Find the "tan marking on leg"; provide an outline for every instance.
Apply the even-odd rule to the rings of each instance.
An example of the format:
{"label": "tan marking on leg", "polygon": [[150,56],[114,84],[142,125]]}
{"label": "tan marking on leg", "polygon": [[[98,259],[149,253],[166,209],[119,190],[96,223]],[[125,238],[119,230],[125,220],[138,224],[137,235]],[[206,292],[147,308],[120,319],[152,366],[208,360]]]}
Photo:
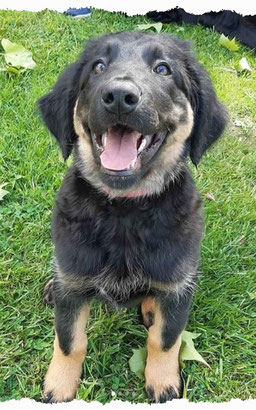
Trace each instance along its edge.
{"label": "tan marking on leg", "polygon": [[145,371],[146,385],[146,389],[153,400],[157,402],[169,400],[174,396],[179,397],[179,390],[181,382],[179,364],[179,352],[181,344],[181,334],[177,339],[174,345],[169,350],[165,351],[162,348],[162,338],[163,320],[159,305],[157,302],[155,305],[155,313],[154,324],[149,329],[147,345],[147,349],[148,353]]}
{"label": "tan marking on leg", "polygon": [[87,337],[85,333],[85,328],[89,315],[89,305],[86,305],[81,309],[74,326],[73,336],[73,340],[70,354],[65,355],[60,348],[57,334],[56,333],[54,344],[54,353],[44,381],[44,396],[51,395],[53,402],[71,401],[75,396],[78,386],[78,382],[82,372],[82,364],[86,355],[87,345]]}
{"label": "tan marking on leg", "polygon": [[153,325],[154,317],[155,305],[155,301],[152,297],[148,297],[144,299],[141,304],[141,312],[145,326],[148,328]]}

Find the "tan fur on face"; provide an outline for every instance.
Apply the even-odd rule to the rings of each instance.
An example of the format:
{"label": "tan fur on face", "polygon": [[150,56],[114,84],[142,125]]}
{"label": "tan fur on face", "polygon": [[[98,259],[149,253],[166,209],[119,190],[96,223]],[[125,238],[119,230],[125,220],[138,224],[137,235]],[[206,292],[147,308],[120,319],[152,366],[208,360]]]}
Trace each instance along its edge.
{"label": "tan fur on face", "polygon": [[85,305],[81,310],[74,325],[73,336],[73,340],[70,354],[66,355],[61,350],[57,334],[56,335],[54,343],[54,353],[44,381],[44,397],[51,393],[53,402],[71,401],[74,398],[78,387],[78,383],[82,370],[82,364],[86,355],[87,343],[87,337],[84,330],[89,316],[89,306]]}
{"label": "tan fur on face", "polygon": [[[167,184],[178,176],[180,169],[177,164],[184,147],[184,143],[189,136],[192,130],[194,120],[191,106],[188,101],[186,110],[187,118],[187,122],[181,122],[180,119],[185,111],[178,106],[174,107],[175,115],[177,118],[178,126],[175,132],[168,136],[166,140],[165,146],[158,157],[154,161],[154,165],[134,187],[124,190],[110,189],[108,193],[109,197],[121,196],[125,196],[128,192],[136,190],[147,192],[148,195],[158,194],[162,192]],[[89,137],[84,130],[81,120],[77,112],[77,101],[74,111],[74,125],[75,131],[78,136],[77,148],[78,150],[78,166],[85,178],[91,182],[95,187],[104,192],[108,187],[99,179],[99,166],[95,161],[92,152],[92,148],[90,142]]]}
{"label": "tan fur on face", "polygon": [[181,336],[178,337],[175,343],[167,352],[162,349],[162,340],[163,320],[160,308],[159,303],[155,303],[154,318],[154,324],[149,329],[147,345],[148,356],[147,357],[147,362],[145,370],[146,388],[153,390],[154,394],[154,400],[159,401],[161,394],[164,394],[165,390],[171,387],[179,397],[180,378],[179,359],[179,352],[181,344]]}

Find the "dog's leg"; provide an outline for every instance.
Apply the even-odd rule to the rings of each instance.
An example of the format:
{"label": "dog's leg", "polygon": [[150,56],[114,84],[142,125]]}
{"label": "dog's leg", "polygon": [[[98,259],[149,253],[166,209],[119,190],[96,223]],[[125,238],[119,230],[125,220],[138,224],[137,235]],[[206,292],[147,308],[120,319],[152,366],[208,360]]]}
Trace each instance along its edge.
{"label": "dog's leg", "polygon": [[53,284],[53,279],[52,279],[48,281],[44,288],[43,295],[43,302],[45,305],[54,306],[54,301]]}
{"label": "dog's leg", "polygon": [[156,299],[154,305],[154,324],[149,328],[147,346],[147,361],[145,370],[146,386],[146,390],[150,399],[155,402],[161,403],[174,398],[179,398],[182,393],[182,383],[180,375],[179,360],[179,353],[181,342],[181,333],[186,324],[189,308],[190,297],[188,296],[183,298],[178,302],[173,299],[168,295],[161,300]]}
{"label": "dog's leg", "polygon": [[78,386],[78,382],[82,372],[82,365],[86,354],[87,344],[87,337],[85,333],[85,328],[89,314],[89,302],[85,302],[76,297],[65,297],[65,299],[58,301],[58,298],[55,298],[55,326],[56,334],[54,344],[54,353],[44,381],[44,402],[60,402],[72,400],[75,396]]}
{"label": "dog's leg", "polygon": [[155,304],[155,300],[151,297],[147,297],[142,301],[141,306],[141,313],[144,325],[145,325],[147,329],[151,326],[153,325],[154,320]]}

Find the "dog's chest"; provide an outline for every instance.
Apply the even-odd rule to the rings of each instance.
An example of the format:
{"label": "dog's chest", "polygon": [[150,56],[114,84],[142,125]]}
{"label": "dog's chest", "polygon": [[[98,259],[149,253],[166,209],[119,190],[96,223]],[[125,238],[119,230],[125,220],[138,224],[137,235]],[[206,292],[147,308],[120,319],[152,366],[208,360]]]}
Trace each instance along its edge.
{"label": "dog's chest", "polygon": [[81,212],[77,214],[76,220],[63,218],[63,213],[55,212],[53,229],[56,257],[62,271],[69,273],[77,278],[91,278],[98,293],[102,295],[110,295],[118,293],[132,294],[136,283],[136,289],[144,289],[145,278],[149,281],[167,282],[171,280],[175,281],[179,280],[179,267],[183,259],[192,252],[198,253],[191,248],[198,248],[196,237],[191,235],[187,228],[188,224],[184,223],[184,219],[179,217],[179,211],[172,209],[172,200],[160,198],[156,201],[118,201],[111,203],[95,203],[93,207],[89,202],[86,206],[81,202]]}
{"label": "dog's chest", "polygon": [[116,272],[120,277],[129,282],[131,277],[134,282],[134,275],[139,275],[143,272],[146,273],[145,267],[149,259],[156,259],[161,258],[161,254],[166,248],[167,243],[170,239],[171,227],[166,228],[162,222],[153,210],[141,212],[137,211],[130,212],[124,208],[121,211],[106,215],[107,216],[96,221],[94,229],[88,229],[88,227],[84,227],[86,240],[84,244],[88,244],[97,251],[98,259],[98,272],[105,272],[109,274]]}
{"label": "dog's chest", "polygon": [[131,299],[137,298],[141,294],[149,292],[151,279],[146,273],[144,267],[144,259],[148,257],[147,255],[149,251],[143,240],[143,230],[150,230],[150,223],[145,221],[128,218],[126,216],[118,214],[114,219],[102,221],[95,229],[90,238],[89,243],[94,246],[97,251],[98,258],[97,260],[98,264],[93,275],[86,275],[86,287],[92,287],[97,297],[111,304],[122,304]]}

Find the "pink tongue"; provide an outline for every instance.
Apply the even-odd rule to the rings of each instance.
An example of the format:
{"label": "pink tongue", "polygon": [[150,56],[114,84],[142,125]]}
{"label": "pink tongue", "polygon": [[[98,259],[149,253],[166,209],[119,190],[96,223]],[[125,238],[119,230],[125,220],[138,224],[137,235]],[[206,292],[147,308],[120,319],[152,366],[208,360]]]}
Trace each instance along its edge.
{"label": "pink tongue", "polygon": [[103,152],[100,157],[102,165],[106,168],[112,170],[122,170],[127,169],[132,161],[137,158],[137,141],[141,136],[140,132],[124,130],[121,128],[115,127],[107,130],[107,137],[105,150]]}

